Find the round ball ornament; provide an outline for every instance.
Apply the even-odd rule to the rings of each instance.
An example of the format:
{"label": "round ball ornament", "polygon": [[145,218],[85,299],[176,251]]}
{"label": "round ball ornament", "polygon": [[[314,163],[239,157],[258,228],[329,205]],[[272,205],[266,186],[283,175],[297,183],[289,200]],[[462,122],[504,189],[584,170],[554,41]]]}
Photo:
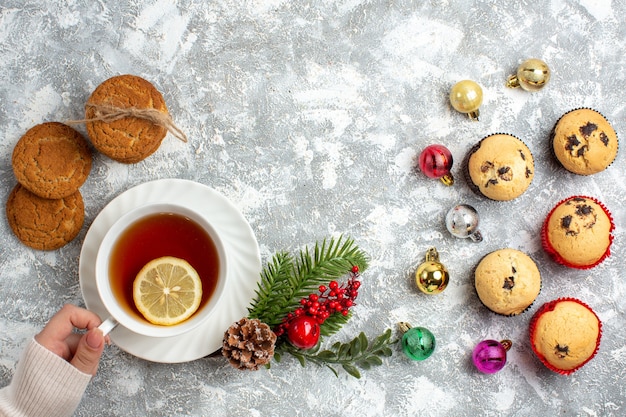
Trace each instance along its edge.
{"label": "round ball ornament", "polygon": [[453,164],[453,160],[451,152],[443,145],[434,144],[428,146],[420,153],[419,160],[419,168],[427,177],[441,180],[446,185],[452,185],[454,182],[453,176],[450,172]]}
{"label": "round ball ornament", "polygon": [[421,361],[430,357],[434,350],[436,344],[434,335],[427,329],[422,327],[411,327],[411,325],[405,322],[398,323],[400,329],[403,333],[401,341],[402,350],[409,359],[416,361]]}
{"label": "round ball ornament", "polygon": [[449,280],[449,273],[446,267],[439,260],[439,255],[436,248],[432,247],[428,249],[425,257],[425,261],[419,265],[415,273],[415,279],[418,289],[425,294],[437,294],[442,292],[447,287]]}
{"label": "round ball ornament", "polygon": [[511,347],[513,343],[509,340],[504,340],[499,342],[495,340],[484,340],[475,347],[472,353],[472,359],[474,364],[479,371],[483,373],[490,374],[498,372],[505,366],[507,359],[507,352]]}
{"label": "round ball ornament", "polygon": [[466,204],[460,204],[449,210],[445,219],[447,230],[455,237],[464,239],[469,238],[474,242],[481,242],[483,239],[482,235],[478,229],[479,221],[479,215],[475,208]]}
{"label": "round ball ornament", "polygon": [[292,345],[300,349],[310,349],[317,345],[320,337],[320,327],[319,322],[315,318],[308,316],[298,316],[291,320],[287,329],[287,338]]}
{"label": "round ball ornament", "polygon": [[471,120],[478,121],[480,116],[479,109],[483,100],[483,91],[479,84],[471,80],[462,80],[455,84],[451,89],[449,97],[452,107],[456,110],[462,113],[466,113]]}
{"label": "round ball ornament", "polygon": [[510,88],[516,88],[520,87],[526,91],[532,92],[541,90],[550,80],[551,73],[549,68],[545,62],[539,59],[534,58],[524,61],[517,69],[516,74],[509,76],[506,85]]}

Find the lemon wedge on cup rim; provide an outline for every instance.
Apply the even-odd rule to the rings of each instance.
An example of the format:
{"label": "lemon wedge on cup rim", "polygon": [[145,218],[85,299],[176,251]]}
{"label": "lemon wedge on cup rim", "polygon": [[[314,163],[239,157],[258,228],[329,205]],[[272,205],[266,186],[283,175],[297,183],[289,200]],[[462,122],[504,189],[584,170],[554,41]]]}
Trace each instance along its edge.
{"label": "lemon wedge on cup rim", "polygon": [[198,274],[188,262],[180,258],[165,256],[150,261],[138,273],[133,283],[133,299],[136,306],[145,319],[154,324],[168,326],[179,324],[193,315],[199,307],[202,299],[202,283]]}

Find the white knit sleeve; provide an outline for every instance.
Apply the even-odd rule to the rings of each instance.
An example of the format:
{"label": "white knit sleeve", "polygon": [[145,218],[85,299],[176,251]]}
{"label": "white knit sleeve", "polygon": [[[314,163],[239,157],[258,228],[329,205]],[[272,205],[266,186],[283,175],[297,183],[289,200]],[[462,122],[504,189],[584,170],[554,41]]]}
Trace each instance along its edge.
{"label": "white knit sleeve", "polygon": [[52,417],[71,416],[77,407],[92,376],[81,372],[64,359],[51,352],[32,339],[27,346],[20,360],[10,385],[0,390],[0,416],[19,417],[47,416]]}

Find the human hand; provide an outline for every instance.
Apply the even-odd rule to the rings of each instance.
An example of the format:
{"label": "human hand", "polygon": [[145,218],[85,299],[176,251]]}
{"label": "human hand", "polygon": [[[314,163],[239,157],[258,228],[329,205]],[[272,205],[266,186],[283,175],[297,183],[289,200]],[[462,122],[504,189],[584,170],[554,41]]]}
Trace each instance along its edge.
{"label": "human hand", "polygon": [[[68,361],[81,372],[88,374],[95,375],[107,339],[98,328],[102,320],[94,313],[71,304],[67,304],[53,316],[40,333],[35,336],[35,340],[47,349]],[[88,331],[84,334],[74,333],[75,328]]]}

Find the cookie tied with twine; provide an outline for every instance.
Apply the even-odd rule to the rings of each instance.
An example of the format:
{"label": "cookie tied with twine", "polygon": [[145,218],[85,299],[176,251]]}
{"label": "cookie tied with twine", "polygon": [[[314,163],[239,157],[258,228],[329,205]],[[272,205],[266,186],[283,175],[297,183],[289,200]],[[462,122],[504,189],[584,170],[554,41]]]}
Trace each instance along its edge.
{"label": "cookie tied with twine", "polygon": [[174,123],[168,111],[161,93],[148,81],[140,77],[132,75],[120,75],[106,80],[95,89],[85,106],[86,112],[84,120],[69,121],[70,124],[85,123],[88,135],[92,143],[97,150],[110,158],[123,163],[137,163],[148,157],[157,150],[168,131],[182,141],[187,142],[187,137]]}
{"label": "cookie tied with twine", "polygon": [[155,109],[121,108],[113,106],[97,105],[87,104],[87,107],[94,109],[94,118],[82,120],[83,123],[98,121],[102,121],[108,123],[128,117],[133,117],[143,119],[151,122],[157,125],[164,127],[176,138],[186,143],[188,140],[185,134],[173,121],[170,115]]}

